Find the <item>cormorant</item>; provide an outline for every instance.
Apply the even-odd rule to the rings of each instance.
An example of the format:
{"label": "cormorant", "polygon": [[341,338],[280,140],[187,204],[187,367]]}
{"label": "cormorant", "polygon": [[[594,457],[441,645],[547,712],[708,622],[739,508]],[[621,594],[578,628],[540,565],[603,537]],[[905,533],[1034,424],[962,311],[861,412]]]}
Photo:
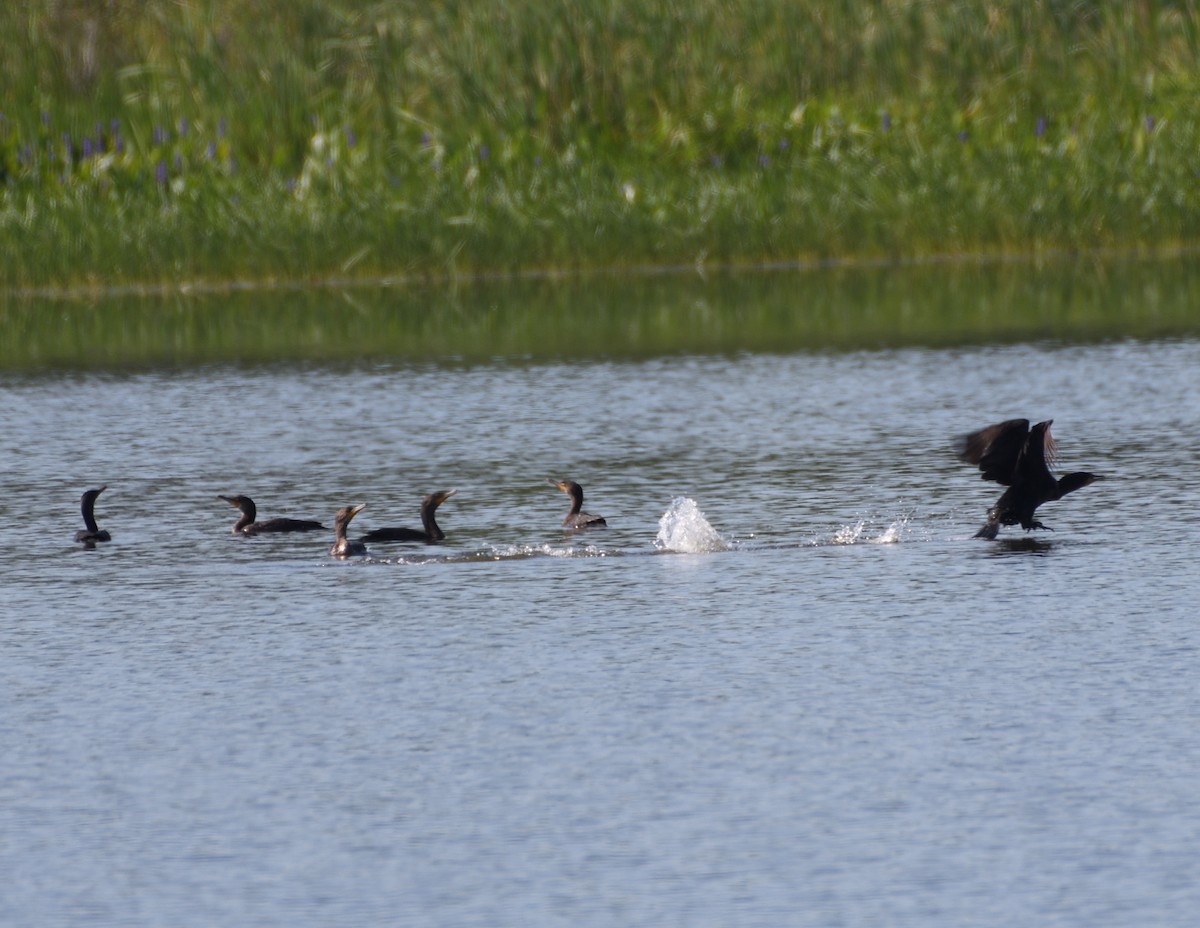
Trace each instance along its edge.
{"label": "cormorant", "polygon": [[456,489],[438,491],[425,496],[420,507],[421,518],[423,529],[417,529],[405,527],[387,527],[370,530],[361,539],[365,543],[419,541],[434,543],[443,540],[445,535],[436,522],[436,510],[445,500],[456,494]]}
{"label": "cormorant", "polygon": [[350,522],[359,512],[366,508],[366,504],[357,504],[339,509],[335,516],[335,541],[330,550],[330,556],[341,558],[365,555],[367,551],[366,545],[360,540],[351,540],[346,537],[346,532]]}
{"label": "cormorant", "polygon": [[578,484],[569,480],[557,481],[549,478],[548,483],[571,497],[572,503],[569,511],[562,524],[569,528],[584,528],[598,526],[606,526],[605,518],[580,511],[583,500],[583,488]]}
{"label": "cormorant", "polygon": [[110,532],[98,528],[94,515],[94,505],[97,497],[105,490],[107,486],[102,486],[96,489],[90,489],[83,493],[81,499],[81,508],[85,529],[77,531],[74,541],[91,546],[98,542],[107,542],[111,540]]}
{"label": "cormorant", "polygon": [[255,502],[247,496],[230,496],[218,495],[217,498],[226,501],[241,511],[242,517],[232,526],[232,533],[252,536],[269,533],[303,532],[327,529],[318,521],[284,518],[275,518],[259,522],[255,521],[257,512]]}
{"label": "cormorant", "polygon": [[1044,503],[1058,499],[1102,477],[1084,472],[1069,473],[1056,480],[1048,468],[1056,459],[1056,444],[1050,434],[1051,419],[1031,427],[1028,419],[1011,419],[964,436],[959,440],[958,455],[962,461],[979,466],[983,478],[1009,487],[988,511],[987,520],[975,537],[994,540],[1001,525],[1020,525],[1026,530],[1049,528],[1034,518],[1035,510]]}

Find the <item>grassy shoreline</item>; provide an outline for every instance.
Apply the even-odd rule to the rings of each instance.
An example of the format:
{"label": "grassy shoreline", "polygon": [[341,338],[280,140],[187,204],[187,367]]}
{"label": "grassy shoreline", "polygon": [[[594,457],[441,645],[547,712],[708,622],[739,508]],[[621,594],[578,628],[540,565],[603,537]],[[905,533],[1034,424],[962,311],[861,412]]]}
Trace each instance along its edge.
{"label": "grassy shoreline", "polygon": [[1193,105],[1200,82],[1200,8],[1190,0],[1057,8],[967,0],[949,3],[753,2],[683,6],[663,0],[547,4],[521,0],[493,9],[471,4],[366,3],[127,0],[43,2],[0,10],[0,74],[15,93],[0,121],[0,285],[6,292],[238,280],[437,279],[651,266],[893,261],[940,254],[1185,249],[1200,243],[1200,116]]}

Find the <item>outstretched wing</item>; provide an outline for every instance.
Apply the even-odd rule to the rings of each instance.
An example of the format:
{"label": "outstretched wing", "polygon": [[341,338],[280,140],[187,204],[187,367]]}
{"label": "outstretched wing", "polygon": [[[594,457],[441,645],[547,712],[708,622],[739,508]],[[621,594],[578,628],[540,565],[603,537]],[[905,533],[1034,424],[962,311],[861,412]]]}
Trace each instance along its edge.
{"label": "outstretched wing", "polygon": [[1018,467],[1022,481],[1054,481],[1049,469],[1057,462],[1057,445],[1051,435],[1050,428],[1053,420],[1047,420],[1032,426],[1023,456],[1019,462]]}
{"label": "outstretched wing", "polygon": [[1015,476],[1019,460],[1029,434],[1029,419],[1011,419],[963,436],[958,442],[958,457],[966,463],[978,465],[983,479],[994,481],[1003,485],[1011,485]]}

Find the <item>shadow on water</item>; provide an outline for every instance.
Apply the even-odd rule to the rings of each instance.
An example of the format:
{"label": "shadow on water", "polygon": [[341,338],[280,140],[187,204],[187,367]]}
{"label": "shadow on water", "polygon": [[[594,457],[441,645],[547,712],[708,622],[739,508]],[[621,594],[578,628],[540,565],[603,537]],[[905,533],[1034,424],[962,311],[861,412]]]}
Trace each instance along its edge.
{"label": "shadow on water", "polygon": [[416,285],[106,296],[89,299],[31,299],[0,302],[0,325],[9,336],[0,343],[0,370],[94,370],[223,364],[375,362],[461,364],[549,359],[644,358],[672,355],[959,345],[1044,339],[1081,341],[1194,334],[1200,329],[1193,308],[1200,300],[1200,264],[1165,259],[938,265],[637,275],[606,274],[555,280],[477,281],[457,286]]}
{"label": "shadow on water", "polygon": [[1027,555],[1042,556],[1049,556],[1055,549],[1055,544],[1051,541],[1031,536],[1002,538],[989,543],[988,555],[997,557]]}

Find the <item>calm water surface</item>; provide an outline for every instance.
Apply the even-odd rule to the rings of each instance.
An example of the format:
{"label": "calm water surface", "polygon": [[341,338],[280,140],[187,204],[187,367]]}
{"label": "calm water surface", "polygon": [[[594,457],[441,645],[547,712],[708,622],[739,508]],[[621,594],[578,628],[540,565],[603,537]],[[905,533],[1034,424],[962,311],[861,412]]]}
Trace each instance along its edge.
{"label": "calm water surface", "polygon": [[[1192,925],[1200,905],[1200,713],[1196,554],[1200,533],[1200,340],[692,357],[616,362],[189,369],[162,373],[4,376],[0,381],[0,599],[0,923],[16,925],[241,925],[664,926]],[[995,544],[971,539],[998,492],[950,454],[954,435],[1007,417],[1054,418],[1063,466],[1109,476],[1039,514],[1055,531],[1031,537],[1007,528]],[[330,561],[327,535],[245,539],[229,535],[235,513],[214,494],[249,493],[262,514],[325,519],[344,503],[367,502],[356,528],[415,523],[419,497],[441,486],[460,490],[443,508],[444,546],[377,546],[365,561]],[[610,528],[575,537],[558,529],[567,501],[545,478],[575,478]],[[80,491],[104,483],[96,514],[115,540],[91,552],[73,545]]]}

